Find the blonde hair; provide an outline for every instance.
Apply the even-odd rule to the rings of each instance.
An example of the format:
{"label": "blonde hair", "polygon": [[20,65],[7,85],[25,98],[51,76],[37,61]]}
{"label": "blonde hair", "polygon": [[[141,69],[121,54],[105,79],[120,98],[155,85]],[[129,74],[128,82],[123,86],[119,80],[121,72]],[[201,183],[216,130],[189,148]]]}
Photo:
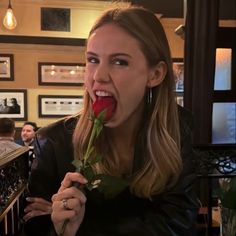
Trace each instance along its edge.
{"label": "blonde hair", "polygon": [[[182,161],[180,155],[180,136],[177,106],[175,101],[174,88],[174,84],[171,55],[167,39],[162,25],[153,13],[145,9],[138,7],[131,7],[127,8],[117,8],[106,11],[96,22],[90,32],[90,36],[97,28],[109,23],[117,25],[127,32],[140,43],[140,47],[145,56],[150,67],[157,65],[160,61],[164,61],[167,66],[167,74],[164,80],[159,86],[152,88],[152,96],[151,103],[147,102],[149,91],[147,90],[144,99],[146,103],[143,120],[141,124],[140,131],[137,137],[135,148],[135,156],[136,168],[135,172],[130,180],[130,190],[137,196],[144,198],[151,198],[154,194],[158,194],[162,192],[175,184],[181,171],[182,165]],[[104,156],[103,162],[96,165],[96,171],[119,176],[121,175],[121,167],[122,165],[116,152],[112,147],[112,142],[109,138],[109,131],[104,127],[104,131],[96,144],[97,150],[102,152]],[[83,158],[84,153],[87,146],[89,137],[91,132],[92,124],[89,118],[91,109],[91,100],[85,90],[85,99],[84,110],[75,129],[74,136],[75,158]]]}

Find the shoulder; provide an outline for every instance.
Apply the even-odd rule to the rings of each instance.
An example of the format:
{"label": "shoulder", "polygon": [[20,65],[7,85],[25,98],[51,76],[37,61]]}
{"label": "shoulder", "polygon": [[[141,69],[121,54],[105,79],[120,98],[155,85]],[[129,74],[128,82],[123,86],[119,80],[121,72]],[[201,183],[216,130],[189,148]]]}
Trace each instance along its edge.
{"label": "shoulder", "polygon": [[46,137],[44,136],[51,137],[58,137],[62,135],[72,135],[78,120],[78,116],[73,116],[69,117],[66,117],[55,122],[44,127],[39,129],[36,134],[38,138],[39,137]]}
{"label": "shoulder", "polygon": [[24,142],[20,139],[16,139],[18,140],[15,140],[15,143],[19,145],[24,146]]}

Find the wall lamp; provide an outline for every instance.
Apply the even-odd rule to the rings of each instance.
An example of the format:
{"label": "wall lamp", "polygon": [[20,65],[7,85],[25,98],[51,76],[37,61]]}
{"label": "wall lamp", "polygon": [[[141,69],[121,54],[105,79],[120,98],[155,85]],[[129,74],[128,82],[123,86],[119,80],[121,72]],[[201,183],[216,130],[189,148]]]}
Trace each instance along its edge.
{"label": "wall lamp", "polygon": [[11,30],[13,30],[17,25],[16,17],[14,16],[11,4],[11,0],[9,0],[9,2],[6,14],[5,15],[3,21],[3,25],[4,25],[6,29]]}

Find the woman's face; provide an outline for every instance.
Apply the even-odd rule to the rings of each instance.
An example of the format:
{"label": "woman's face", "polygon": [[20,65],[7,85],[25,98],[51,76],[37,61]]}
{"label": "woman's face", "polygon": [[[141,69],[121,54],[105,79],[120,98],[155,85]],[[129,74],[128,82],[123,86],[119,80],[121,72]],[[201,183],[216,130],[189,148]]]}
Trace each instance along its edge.
{"label": "woman's face", "polygon": [[91,98],[94,102],[98,96],[113,96],[117,103],[115,114],[112,119],[105,125],[109,127],[116,127],[128,120],[133,121],[139,119],[142,113],[143,107],[143,98],[147,86],[147,82],[150,75],[151,69],[148,67],[146,59],[140,48],[139,43],[136,39],[131,36],[121,28],[112,24],[107,24],[97,29],[90,37],[88,41],[86,53],[86,61],[85,84]]}

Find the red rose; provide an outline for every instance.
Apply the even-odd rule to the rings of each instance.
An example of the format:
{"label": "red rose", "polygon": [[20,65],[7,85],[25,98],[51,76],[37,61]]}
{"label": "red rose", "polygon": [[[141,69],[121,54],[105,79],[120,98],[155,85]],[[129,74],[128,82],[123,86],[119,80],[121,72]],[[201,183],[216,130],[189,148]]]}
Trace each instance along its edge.
{"label": "red rose", "polygon": [[93,104],[93,110],[95,117],[99,117],[98,116],[102,111],[106,110],[106,112],[105,117],[103,121],[107,121],[110,120],[114,113],[116,108],[116,100],[112,97],[98,97],[96,101]]}

